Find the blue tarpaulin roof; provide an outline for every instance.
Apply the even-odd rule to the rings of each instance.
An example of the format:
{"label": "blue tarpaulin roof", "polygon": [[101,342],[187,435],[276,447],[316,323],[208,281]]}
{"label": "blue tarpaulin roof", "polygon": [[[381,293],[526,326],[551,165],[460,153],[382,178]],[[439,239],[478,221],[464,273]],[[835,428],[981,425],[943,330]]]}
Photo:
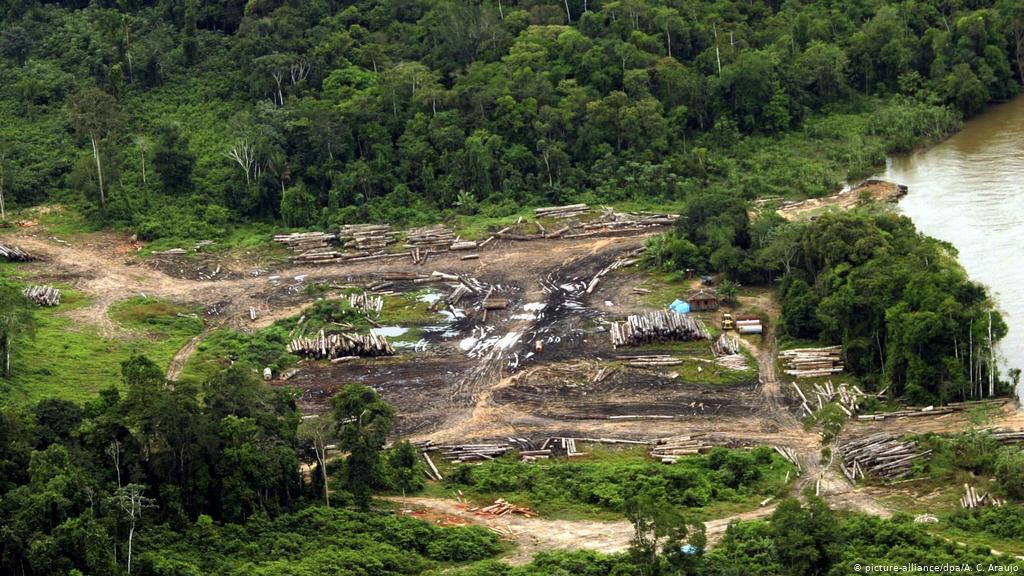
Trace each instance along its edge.
{"label": "blue tarpaulin roof", "polygon": [[680,314],[685,314],[690,312],[690,305],[686,302],[679,299],[675,299],[669,306],[670,309]]}

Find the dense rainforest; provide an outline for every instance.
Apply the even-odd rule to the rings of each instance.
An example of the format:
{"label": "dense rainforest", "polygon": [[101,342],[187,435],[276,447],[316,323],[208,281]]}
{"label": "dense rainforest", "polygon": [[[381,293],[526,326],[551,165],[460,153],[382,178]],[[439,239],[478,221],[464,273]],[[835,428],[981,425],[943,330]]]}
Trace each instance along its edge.
{"label": "dense rainforest", "polygon": [[802,197],[827,193],[881,163],[885,153],[936,140],[956,128],[961,118],[1015,94],[1020,86],[1024,11],[1016,1],[711,2],[585,1],[464,2],[440,0],[149,2],[44,2],[20,0],[4,3],[0,41],[0,186],[9,207],[51,200],[83,206],[96,221],[131,226],[144,238],[216,238],[232,223],[258,220],[317,227],[362,221],[429,222],[450,214],[508,215],[524,204],[583,201],[641,204],[696,203],[710,191],[746,200],[767,195]]}

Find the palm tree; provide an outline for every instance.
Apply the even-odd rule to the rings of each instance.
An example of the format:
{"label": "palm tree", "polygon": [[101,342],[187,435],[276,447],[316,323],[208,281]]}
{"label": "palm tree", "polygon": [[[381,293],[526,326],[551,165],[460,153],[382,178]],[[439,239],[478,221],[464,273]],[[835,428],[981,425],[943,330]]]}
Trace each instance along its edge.
{"label": "palm tree", "polygon": [[35,326],[35,320],[30,307],[30,302],[25,298],[17,287],[10,283],[2,282],[0,286],[0,352],[3,358],[3,375],[9,378],[11,374],[11,348],[15,336],[30,336],[34,334]]}

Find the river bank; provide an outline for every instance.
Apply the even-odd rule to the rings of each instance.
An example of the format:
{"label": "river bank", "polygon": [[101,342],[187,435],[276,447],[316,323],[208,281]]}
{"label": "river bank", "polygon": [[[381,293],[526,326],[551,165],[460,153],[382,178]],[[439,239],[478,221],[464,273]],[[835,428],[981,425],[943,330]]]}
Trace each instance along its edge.
{"label": "river bank", "polygon": [[937,145],[908,154],[889,157],[885,172],[878,177],[908,186],[909,192],[899,203],[900,211],[912,219],[922,233],[951,243],[959,251],[959,259],[971,278],[987,286],[1010,327],[1009,333],[998,348],[1004,370],[1024,367],[1024,267],[1020,266],[1020,245],[1024,232],[1024,95],[1009,102],[994,106],[983,114],[964,123],[963,129]]}

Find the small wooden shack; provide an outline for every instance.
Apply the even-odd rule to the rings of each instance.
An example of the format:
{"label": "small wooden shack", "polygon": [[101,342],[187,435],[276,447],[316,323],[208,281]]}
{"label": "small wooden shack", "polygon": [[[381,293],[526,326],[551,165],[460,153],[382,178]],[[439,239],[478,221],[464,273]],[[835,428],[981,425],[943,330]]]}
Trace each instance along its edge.
{"label": "small wooden shack", "polygon": [[719,299],[716,291],[709,288],[702,288],[691,292],[686,296],[686,301],[690,306],[691,311],[696,312],[717,310],[719,306]]}

